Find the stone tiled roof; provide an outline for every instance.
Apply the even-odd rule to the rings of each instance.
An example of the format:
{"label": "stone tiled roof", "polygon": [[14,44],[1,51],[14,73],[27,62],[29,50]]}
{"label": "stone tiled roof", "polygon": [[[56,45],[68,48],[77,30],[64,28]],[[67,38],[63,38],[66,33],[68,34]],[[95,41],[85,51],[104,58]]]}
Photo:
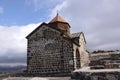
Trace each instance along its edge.
{"label": "stone tiled roof", "polygon": [[62,17],[57,14],[55,18],[54,18],[48,23],[58,22],[62,22],[67,23]]}
{"label": "stone tiled roof", "polygon": [[79,32],[77,33],[73,33],[69,36],[72,38],[75,38],[80,37],[81,33],[83,35],[85,43],[86,43],[85,36],[84,38],[84,33],[83,32]]}
{"label": "stone tiled roof", "polygon": [[80,36],[82,32],[77,32],[79,33],[75,33],[71,34],[71,38],[79,37]]}

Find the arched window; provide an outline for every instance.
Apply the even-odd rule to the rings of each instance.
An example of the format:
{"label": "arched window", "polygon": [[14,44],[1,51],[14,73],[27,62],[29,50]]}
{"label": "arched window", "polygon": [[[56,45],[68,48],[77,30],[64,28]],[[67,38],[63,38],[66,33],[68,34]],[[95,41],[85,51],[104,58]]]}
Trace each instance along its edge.
{"label": "arched window", "polygon": [[76,51],[76,67],[78,70],[81,66],[80,65],[80,54],[78,48]]}

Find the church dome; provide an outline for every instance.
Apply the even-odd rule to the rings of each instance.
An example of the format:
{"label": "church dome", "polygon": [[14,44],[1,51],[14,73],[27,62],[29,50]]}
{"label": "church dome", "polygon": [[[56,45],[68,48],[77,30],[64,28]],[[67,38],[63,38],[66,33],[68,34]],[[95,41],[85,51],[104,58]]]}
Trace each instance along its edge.
{"label": "church dome", "polygon": [[57,14],[58,15],[49,22],[49,23],[60,22],[68,23],[62,18],[62,17]]}
{"label": "church dome", "polygon": [[48,23],[51,27],[62,30],[68,33],[70,33],[70,27],[69,23],[65,21],[62,17],[57,14],[56,17],[55,17]]}

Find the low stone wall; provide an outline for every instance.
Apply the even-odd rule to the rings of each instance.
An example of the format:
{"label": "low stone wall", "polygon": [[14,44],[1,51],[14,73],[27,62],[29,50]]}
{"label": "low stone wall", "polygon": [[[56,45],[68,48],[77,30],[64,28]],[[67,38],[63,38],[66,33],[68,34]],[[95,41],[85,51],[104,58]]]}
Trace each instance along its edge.
{"label": "low stone wall", "polygon": [[88,70],[85,71],[76,71],[72,73],[71,79],[74,80],[120,80],[120,70],[116,71],[115,69],[115,71],[113,70],[109,71],[111,70],[107,70],[103,71],[105,69],[100,70],[102,71],[97,70],[92,70],[94,71],[90,70],[86,71]]}

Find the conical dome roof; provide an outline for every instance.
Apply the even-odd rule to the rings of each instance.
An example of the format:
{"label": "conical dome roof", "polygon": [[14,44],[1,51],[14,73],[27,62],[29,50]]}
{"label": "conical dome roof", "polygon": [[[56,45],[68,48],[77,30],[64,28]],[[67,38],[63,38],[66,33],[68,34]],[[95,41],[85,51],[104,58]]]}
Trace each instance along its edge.
{"label": "conical dome roof", "polygon": [[60,22],[68,23],[62,18],[62,17],[57,14],[55,18],[54,18],[48,23]]}
{"label": "conical dome roof", "polygon": [[50,27],[64,31],[67,33],[70,33],[70,27],[69,23],[65,21],[62,17],[57,14],[56,17],[55,17],[48,23]]}

